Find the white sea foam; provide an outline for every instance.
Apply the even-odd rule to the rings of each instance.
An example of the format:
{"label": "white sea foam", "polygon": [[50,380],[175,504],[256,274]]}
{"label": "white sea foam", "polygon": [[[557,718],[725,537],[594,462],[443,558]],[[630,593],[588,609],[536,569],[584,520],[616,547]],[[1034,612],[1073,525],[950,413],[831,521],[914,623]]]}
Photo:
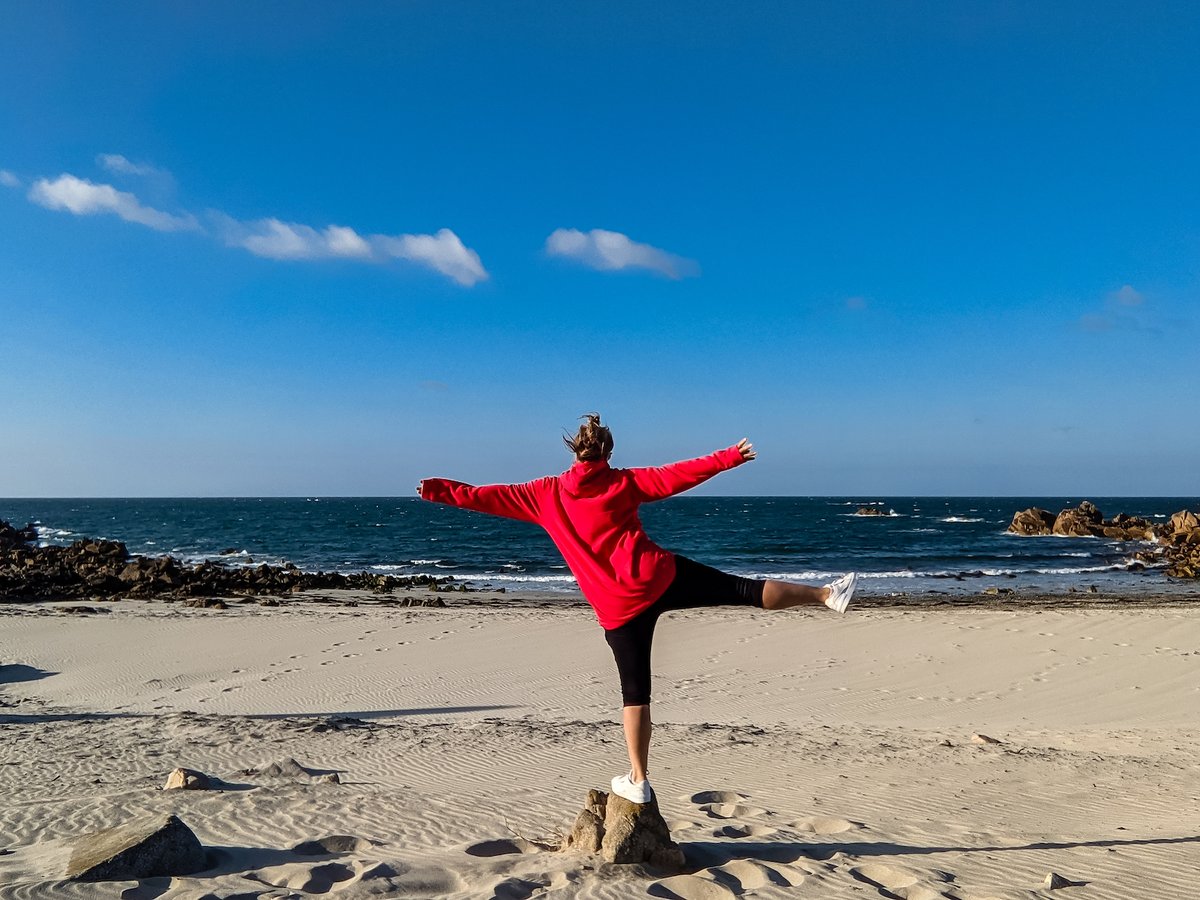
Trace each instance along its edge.
{"label": "white sea foam", "polygon": [[75,533],[71,531],[47,526],[35,523],[35,529],[38,536],[43,539],[58,538],[70,536]]}
{"label": "white sea foam", "polygon": [[939,521],[947,523],[976,523],[984,521],[982,518],[965,517],[955,516],[947,516],[949,517],[940,518]]}

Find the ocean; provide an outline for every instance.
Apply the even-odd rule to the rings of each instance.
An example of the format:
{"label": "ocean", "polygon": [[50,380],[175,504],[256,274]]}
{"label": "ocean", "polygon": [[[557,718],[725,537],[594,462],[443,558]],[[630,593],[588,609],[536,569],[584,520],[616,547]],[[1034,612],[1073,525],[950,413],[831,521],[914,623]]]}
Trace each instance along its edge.
{"label": "ocean", "polygon": [[[1021,537],[1004,532],[1015,511],[1036,505],[1055,512],[1089,498],[1109,517],[1123,511],[1161,522],[1180,509],[1197,507],[1196,498],[900,497],[682,497],[641,507],[646,530],[660,545],[727,572],[817,583],[849,570],[860,572],[863,593],[974,593],[991,586],[1054,592],[1095,587],[1102,591],[1200,593],[1200,585],[1168,579],[1161,571],[1127,572],[1136,551],[1152,545],[1095,538]],[[132,554],[170,554],[190,563],[213,558],[244,565],[293,563],[305,570],[447,575],[480,587],[551,591],[574,591],[575,583],[547,536],[535,526],[424,502],[417,498],[310,498],[68,499],[0,499],[0,517],[20,526],[32,521],[44,543],[68,543],[86,536],[124,541]],[[857,515],[859,507],[879,508],[881,516]]]}

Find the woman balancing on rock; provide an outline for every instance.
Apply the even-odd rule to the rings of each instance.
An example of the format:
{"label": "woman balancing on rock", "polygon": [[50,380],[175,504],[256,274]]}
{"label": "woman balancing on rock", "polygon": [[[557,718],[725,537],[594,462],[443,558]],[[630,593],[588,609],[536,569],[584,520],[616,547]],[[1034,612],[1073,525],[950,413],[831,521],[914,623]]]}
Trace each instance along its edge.
{"label": "woman balancing on rock", "polygon": [[747,578],[727,574],[661,548],[648,537],[638,517],[639,505],[682,493],[721,472],[755,459],[755,450],[747,440],[707,456],[651,468],[619,469],[608,464],[614,446],[611,431],[592,413],[572,438],[563,438],[577,460],[566,472],[519,484],[475,486],[445,479],[424,479],[417,488],[423,499],[539,524],[548,532],[597,616],[616,660],[623,701],[623,724],[632,771],[612,779],[612,792],[634,803],[648,803],[654,796],[647,777],[650,737],[651,646],[656,622],[665,611],[725,605],[747,605],[772,610],[822,604],[843,614],[857,585],[852,572],[823,587]]}

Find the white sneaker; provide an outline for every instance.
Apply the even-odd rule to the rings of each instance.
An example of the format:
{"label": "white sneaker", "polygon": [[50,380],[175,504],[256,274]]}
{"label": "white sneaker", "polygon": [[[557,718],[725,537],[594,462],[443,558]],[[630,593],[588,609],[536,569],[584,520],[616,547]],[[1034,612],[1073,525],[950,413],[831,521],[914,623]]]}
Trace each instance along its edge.
{"label": "white sneaker", "polygon": [[838,613],[844,613],[849,605],[857,585],[857,575],[851,572],[825,586],[830,589],[830,595],[825,601],[826,606]]}
{"label": "white sneaker", "polygon": [[655,795],[648,780],[632,781],[632,772],[612,778],[611,782],[612,792],[633,803],[642,804],[650,802]]}

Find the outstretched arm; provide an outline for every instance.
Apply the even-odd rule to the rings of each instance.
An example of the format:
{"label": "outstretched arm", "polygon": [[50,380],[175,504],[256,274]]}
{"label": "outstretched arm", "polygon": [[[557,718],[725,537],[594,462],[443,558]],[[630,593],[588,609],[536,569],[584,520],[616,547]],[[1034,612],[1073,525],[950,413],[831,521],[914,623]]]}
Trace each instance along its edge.
{"label": "outstretched arm", "polygon": [[756,458],[756,454],[751,443],[744,437],[738,444],[704,457],[678,462],[659,467],[630,469],[636,486],[646,501],[656,501],[680,493],[698,485],[719,473]]}
{"label": "outstretched arm", "polygon": [[432,478],[423,480],[418,486],[418,493],[423,499],[482,512],[530,522],[536,522],[540,511],[540,500],[547,478],[524,483],[475,486],[447,479]]}

